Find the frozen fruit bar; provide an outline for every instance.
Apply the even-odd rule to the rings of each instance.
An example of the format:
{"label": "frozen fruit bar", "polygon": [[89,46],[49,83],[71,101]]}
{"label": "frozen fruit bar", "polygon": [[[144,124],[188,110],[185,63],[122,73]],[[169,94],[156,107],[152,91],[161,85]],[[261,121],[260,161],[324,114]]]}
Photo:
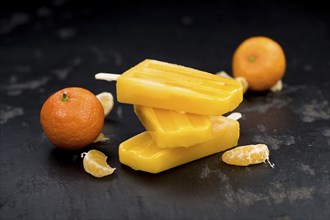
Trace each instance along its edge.
{"label": "frozen fruit bar", "polygon": [[135,105],[134,110],[136,114],[144,126],[147,130],[158,147],[164,148],[183,147],[189,147],[196,144],[208,141],[213,138],[213,134],[210,117],[209,116],[199,115],[188,113],[155,108],[144,106]]}
{"label": "frozen fruit bar", "polygon": [[[204,115],[222,115],[233,110],[240,104],[243,99],[243,90],[240,83],[233,79],[227,78],[191,68],[165,62],[147,59],[126,71],[121,75],[112,80],[117,80],[116,88],[117,90],[117,98],[119,102],[153,107],[171,110],[180,111]],[[97,79],[109,80],[106,74],[95,74]],[[113,74],[108,74],[109,78]]]}
{"label": "frozen fruit bar", "polygon": [[121,163],[126,165],[135,170],[139,170],[152,173],[158,173],[169,169],[192,161],[201,158],[223,151],[237,145],[239,134],[239,123],[235,120],[219,116],[217,117],[211,117],[213,133],[214,133],[214,138],[206,142],[187,148],[182,147],[176,148],[159,148],[152,139],[148,132],[144,132],[129,139],[120,144],[119,149],[119,158]]}

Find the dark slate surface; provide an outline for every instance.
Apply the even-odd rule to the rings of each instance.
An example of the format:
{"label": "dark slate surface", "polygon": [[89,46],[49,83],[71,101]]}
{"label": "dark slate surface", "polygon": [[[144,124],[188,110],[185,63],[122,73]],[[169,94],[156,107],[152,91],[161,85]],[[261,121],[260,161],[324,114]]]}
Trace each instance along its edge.
{"label": "dark slate surface", "polygon": [[[0,154],[0,219],[247,219],[329,219],[329,148],[330,142],[329,105],[330,39],[329,32],[329,17],[324,5],[316,1],[311,2],[289,3],[274,1],[227,1],[214,4],[168,4],[158,5],[154,2],[135,4],[107,4],[103,1],[19,1],[3,4],[0,8],[0,110],[1,141]],[[135,171],[119,163],[117,149],[121,142],[144,130],[130,106],[116,102],[114,108],[106,120],[103,131],[110,141],[88,147],[99,149],[109,156],[108,163],[118,170],[112,175],[99,180],[85,173],[80,156],[81,151],[69,153],[55,149],[45,136],[39,122],[39,112],[42,104],[51,93],[68,86],[81,86],[95,93],[110,91],[115,95],[115,84],[94,80],[94,72],[105,71],[120,73],[146,58],[156,59],[180,64],[215,73],[221,70],[231,73],[231,57],[238,44],[249,36],[264,35],[273,38],[282,45],[287,56],[287,68],[283,91],[278,93],[248,94],[237,110],[242,112],[240,145],[255,143],[266,143],[271,151],[271,161],[277,166],[273,169],[267,164],[244,167],[228,166],[221,161],[221,153],[204,158],[156,175]]]}

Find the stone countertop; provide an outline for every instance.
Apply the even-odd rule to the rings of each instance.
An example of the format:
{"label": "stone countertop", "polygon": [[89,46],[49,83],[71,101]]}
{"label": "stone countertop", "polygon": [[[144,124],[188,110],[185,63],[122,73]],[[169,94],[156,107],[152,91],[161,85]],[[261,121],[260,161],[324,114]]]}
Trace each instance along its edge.
{"label": "stone countertop", "polygon": [[[107,4],[103,1],[81,1],[79,5],[71,1],[50,1],[19,5],[14,2],[0,8],[0,110],[1,141],[0,152],[0,219],[247,219],[329,219],[329,160],[330,156],[329,95],[330,50],[329,17],[321,5],[313,4],[303,1],[299,4],[270,1],[266,3],[255,1],[249,3],[224,1],[216,4],[168,4],[159,5],[142,2],[138,5],[118,4]],[[282,91],[276,93],[270,92],[259,94],[248,92],[237,110],[244,116],[240,121],[241,131],[239,144],[264,143],[270,147],[270,159],[275,165],[274,170],[267,164],[239,167],[227,165],[222,162],[220,153],[174,168],[156,175],[135,171],[120,163],[118,157],[118,147],[121,142],[145,130],[133,112],[132,106],[115,102],[114,108],[106,118],[103,134],[111,139],[104,143],[95,144],[81,151],[68,153],[54,148],[44,134],[39,122],[39,112],[44,101],[54,92],[65,87],[74,86],[84,87],[96,94],[106,91],[116,94],[115,83],[94,80],[94,74],[101,71],[120,73],[147,58],[156,59],[192,67],[214,73],[223,70],[231,75],[231,57],[238,44],[248,37],[257,35],[269,36],[281,44],[287,56],[287,68]],[[113,175],[100,179],[93,178],[84,171],[79,153],[90,148],[98,149],[108,155],[108,163],[117,169]]]}

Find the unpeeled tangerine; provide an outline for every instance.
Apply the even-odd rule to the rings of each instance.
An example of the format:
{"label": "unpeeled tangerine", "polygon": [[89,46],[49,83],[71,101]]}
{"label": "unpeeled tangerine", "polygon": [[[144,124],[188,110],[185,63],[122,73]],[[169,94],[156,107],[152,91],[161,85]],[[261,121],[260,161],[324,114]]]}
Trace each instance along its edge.
{"label": "unpeeled tangerine", "polygon": [[254,164],[264,163],[267,161],[273,169],[275,165],[269,161],[269,150],[266,144],[257,144],[255,145],[249,145],[237,147],[231,150],[225,152],[222,156],[222,160],[226,163],[232,165],[242,166],[246,166]]}

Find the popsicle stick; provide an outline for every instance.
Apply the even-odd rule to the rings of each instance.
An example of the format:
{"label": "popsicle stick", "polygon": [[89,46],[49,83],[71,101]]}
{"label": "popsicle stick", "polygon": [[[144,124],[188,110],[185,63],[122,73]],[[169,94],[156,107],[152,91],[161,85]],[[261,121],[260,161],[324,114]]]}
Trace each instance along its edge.
{"label": "popsicle stick", "polygon": [[117,79],[121,76],[120,74],[106,73],[98,73],[96,74],[95,75],[95,79],[109,81],[109,82],[113,81],[117,81]]}
{"label": "popsicle stick", "polygon": [[237,121],[238,120],[241,118],[242,118],[242,114],[238,112],[233,112],[235,113],[232,113],[226,117]]}

